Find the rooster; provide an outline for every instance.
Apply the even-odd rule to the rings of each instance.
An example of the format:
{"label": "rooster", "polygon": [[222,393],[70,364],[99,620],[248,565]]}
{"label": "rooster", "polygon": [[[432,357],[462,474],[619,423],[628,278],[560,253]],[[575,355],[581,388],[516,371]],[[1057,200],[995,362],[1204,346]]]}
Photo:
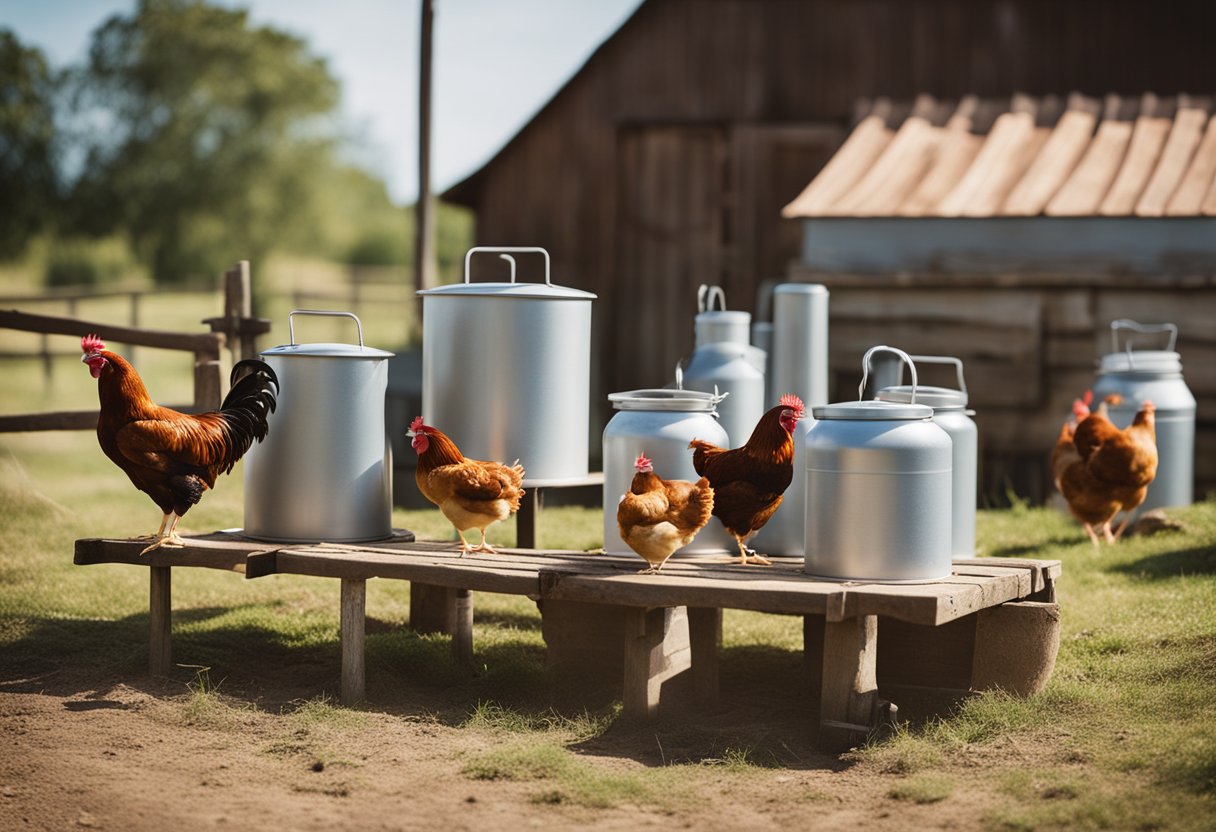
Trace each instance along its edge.
{"label": "rooster", "polygon": [[652,461],[640,453],[635,462],[635,474],[629,491],[622,496],[617,509],[618,528],[622,540],[651,565],[643,573],[656,574],[676,550],[690,543],[711,518],[714,504],[714,491],[705,477],[701,477],[695,484],[684,480],[663,480],[654,473]]}
{"label": "rooster", "polygon": [[242,360],[232,367],[229,392],[218,411],[192,415],[155,405],[137,371],[121,356],[108,350],[98,335],[87,335],[81,340],[82,359],[97,382],[100,405],[97,433],[102,452],[125,472],[136,488],[148,494],[164,514],[157,533],[142,537],[155,540],[140,555],[161,547],[178,548],[184,545],[176,530],[179,522],[190,507],[198,503],[206,490],[214,487],[218,473],[229,473],[254,442],[267,436],[269,415],[274,412],[279,383],[273,370],[261,360]]}
{"label": "rooster", "polygon": [[739,448],[729,450],[695,439],[687,446],[693,450],[693,464],[697,474],[707,478],[715,493],[713,513],[736,539],[743,566],[752,563],[768,565],[772,562],[747,547],[746,543],[776,512],[793,477],[794,444],[792,436],[798,421],[806,415],[801,399],[788,393],[760,419],[747,442]]}
{"label": "rooster", "polygon": [[[1107,541],[1113,543],[1121,537],[1133,512],[1144,501],[1148,487],[1155,477],[1158,463],[1155,433],[1155,407],[1151,401],[1145,401],[1129,426],[1121,431],[1107,418],[1108,406],[1121,404],[1122,399],[1118,394],[1106,397],[1096,410],[1080,419],[1074,427],[1070,422],[1063,425],[1052,456],[1052,470],[1056,485],[1064,497],[1071,513],[1081,521],[1095,546],[1100,546],[1095,525]],[[1118,529],[1112,533],[1111,520],[1120,511],[1126,513]],[[1079,417],[1081,413],[1074,404],[1074,414]]]}
{"label": "rooster", "polygon": [[[510,466],[495,462],[486,462],[466,459],[453,441],[437,428],[425,424],[421,416],[413,420],[407,435],[412,438],[412,447],[419,454],[415,477],[420,491],[430,501],[436,505],[455,528],[461,541],[461,558],[465,553],[480,551],[496,553],[486,541],[486,528],[518,511],[524,492],[522,482],[525,472],[518,460]],[[463,530],[475,528],[481,532],[481,543],[475,547],[470,547]]]}

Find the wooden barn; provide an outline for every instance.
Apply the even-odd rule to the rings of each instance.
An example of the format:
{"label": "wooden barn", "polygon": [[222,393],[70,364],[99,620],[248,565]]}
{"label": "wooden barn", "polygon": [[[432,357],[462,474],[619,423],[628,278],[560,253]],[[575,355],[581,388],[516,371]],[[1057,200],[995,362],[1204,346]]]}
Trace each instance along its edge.
{"label": "wooden barn", "polygon": [[[443,198],[475,210],[478,245],[542,245],[554,256],[554,282],[597,292],[593,330],[593,434],[611,417],[607,392],[665,384],[677,360],[691,349],[697,285],[723,285],[731,308],[756,311],[762,283],[782,278],[827,283],[831,289],[832,399],[849,398],[863,342],[888,341],[915,351],[961,353],[971,370],[991,493],[1010,483],[1021,493],[1042,496],[1044,475],[1034,462],[1053,437],[1036,433],[1087,378],[1105,342],[1106,315],[1179,322],[1188,382],[1199,368],[1186,351],[1216,349],[1215,326],[1200,323],[1216,292],[1211,213],[1193,157],[1209,133],[1211,101],[1201,96],[1216,74],[1208,33],[1216,30],[1216,3],[1105,0],[648,0],[486,165],[450,189]],[[1015,184],[1026,180],[1016,213],[1048,215],[1055,190],[1035,209],[1045,182],[1064,185],[1102,122],[1168,121],[1154,160],[1180,123],[1198,138],[1189,149],[1176,140],[1167,166],[1201,193],[1190,215],[1147,220],[1138,213],[1140,191],[1116,220],[1164,223],[1151,259],[1143,250],[1060,251],[1047,242],[1032,263],[1017,256],[975,270],[967,249],[916,250],[916,222],[990,222],[968,214],[921,218],[869,212],[851,186],[888,175],[874,164],[914,115],[934,130],[933,149],[953,120],[954,136],[977,152],[1005,113],[1030,122],[1029,139],[989,151],[1001,179],[988,182],[986,168],[972,175],[999,215]],[[796,200],[833,160],[858,177],[835,182],[849,216],[799,209]],[[888,161],[900,186],[923,182],[926,148]],[[1203,442],[1216,433],[1216,383],[1198,379]],[[872,156],[840,156],[862,128],[875,136]],[[1090,115],[1089,138],[1066,141],[1055,134],[1083,135],[1076,113]],[[1199,465],[1200,484],[1216,485],[1216,469]],[[978,159],[950,154],[961,175]],[[1012,341],[992,323],[1018,320]],[[997,373],[1018,367],[1017,384],[1005,384]],[[882,244],[898,225],[905,244]],[[1103,229],[1118,243],[1133,230]],[[1168,216],[1172,191],[1158,198]],[[1048,234],[1075,237],[1056,223]],[[521,261],[521,279],[536,279]]]}

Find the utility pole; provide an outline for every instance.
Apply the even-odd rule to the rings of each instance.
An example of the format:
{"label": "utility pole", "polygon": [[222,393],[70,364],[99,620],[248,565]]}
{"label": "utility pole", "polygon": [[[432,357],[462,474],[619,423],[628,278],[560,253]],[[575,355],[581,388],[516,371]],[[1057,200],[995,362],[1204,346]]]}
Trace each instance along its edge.
{"label": "utility pole", "polygon": [[436,283],[435,234],[435,215],[431,192],[430,177],[432,79],[434,0],[421,0],[419,119],[418,195],[415,209],[416,229],[415,252],[415,283],[418,290],[434,287]]}

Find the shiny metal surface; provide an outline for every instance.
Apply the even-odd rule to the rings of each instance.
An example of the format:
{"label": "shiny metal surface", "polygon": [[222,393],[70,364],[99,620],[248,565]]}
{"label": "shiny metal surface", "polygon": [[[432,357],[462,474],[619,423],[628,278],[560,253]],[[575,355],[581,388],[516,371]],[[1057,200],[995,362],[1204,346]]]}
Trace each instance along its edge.
{"label": "shiny metal surface", "polygon": [[809,412],[804,418],[800,419],[792,435],[795,451],[793,460],[794,474],[778,509],[753,538],[749,545],[761,554],[776,555],[801,556],[805,554],[806,514],[806,483],[805,468],[806,462],[805,439],[815,422]]}
{"label": "shiny metal surface", "polygon": [[[666,389],[633,391],[625,409],[619,397],[613,404],[618,410],[605,428],[603,435],[604,486],[603,490],[605,551],[612,554],[627,554],[633,551],[621,540],[616,521],[616,508],[621,498],[629,488],[635,472],[634,463],[640,452],[652,459],[655,473],[663,479],[679,479],[695,482],[698,478],[692,463],[692,453],[687,447],[692,438],[700,439],[726,447],[727,435],[710,410],[705,409],[704,398],[692,404],[695,409],[680,411],[668,409],[673,398],[668,394],[682,392]],[[733,552],[738,548],[717,518],[712,518],[691,544],[677,551],[676,555]],[[644,409],[650,401],[659,403],[655,410]]]}
{"label": "shiny metal surface", "polygon": [[828,402],[828,313],[829,291],[820,284],[782,283],[773,289],[772,380],[769,399],[774,400],[787,393],[798,395],[808,408]]}
{"label": "shiny metal surface", "polygon": [[749,312],[727,310],[724,290],[720,286],[703,284],[698,289],[698,311],[694,323],[694,333],[696,346],[724,342],[745,345],[750,344],[750,328],[751,316]]}
{"label": "shiny metal surface", "polygon": [[751,325],[751,342],[752,346],[764,352],[765,358],[763,369],[765,377],[765,389],[764,402],[777,401],[780,396],[773,393],[773,371],[772,358],[774,325],[770,322],[756,322]]}
{"label": "shiny metal surface", "polygon": [[[817,421],[805,437],[806,480],[805,571],[810,574],[844,580],[895,581],[940,579],[951,574],[952,441],[945,431],[931,420],[932,410],[926,406],[871,401],[815,409],[835,416]],[[891,352],[908,363],[915,383],[915,369],[905,352],[877,346],[867,353],[863,364],[868,370],[873,353]],[[900,418],[872,418],[871,413],[920,411],[923,415]],[[856,410],[863,415],[858,418],[838,418]]]}
{"label": "shiny metal surface", "polygon": [[1196,400],[1184,381],[1180,356],[1171,350],[1133,350],[1131,341],[1120,351],[1118,340],[1119,330],[1134,329],[1138,332],[1170,331],[1170,348],[1177,333],[1173,324],[1142,325],[1129,321],[1114,321],[1112,325],[1112,339],[1117,352],[1106,355],[1100,360],[1098,377],[1093,388],[1094,406],[1109,394],[1117,393],[1124,397],[1123,405],[1109,408],[1109,419],[1120,428],[1130,425],[1143,402],[1149,399],[1156,407],[1156,432],[1158,455],[1158,471],[1137,514],[1156,508],[1189,505],[1193,500],[1193,485]]}
{"label": "shiny metal surface", "polygon": [[748,353],[756,350],[748,344],[728,343],[699,344],[683,371],[683,385],[685,389],[710,393],[719,392],[727,395],[717,406],[719,421],[728,434],[728,447],[737,447],[745,443],[766,409],[764,398],[764,375],[748,360]]}
{"label": "shiny metal surface", "polygon": [[[423,419],[448,434],[467,457],[510,463],[517,459],[525,466],[529,480],[578,481],[587,477],[590,379],[591,306],[594,293],[552,285],[546,272],[546,284],[469,283],[467,255],[465,283],[423,291]],[[540,249],[478,249],[473,251],[544,251]]]}
{"label": "shiny metal surface", "polygon": [[245,533],[254,538],[290,542],[324,541],[345,542],[385,538],[391,534],[392,454],[385,435],[384,406],[390,353],[353,344],[289,344],[265,350],[261,355],[279,377],[281,387],[275,413],[270,416],[267,439],[251,447],[245,458]]}

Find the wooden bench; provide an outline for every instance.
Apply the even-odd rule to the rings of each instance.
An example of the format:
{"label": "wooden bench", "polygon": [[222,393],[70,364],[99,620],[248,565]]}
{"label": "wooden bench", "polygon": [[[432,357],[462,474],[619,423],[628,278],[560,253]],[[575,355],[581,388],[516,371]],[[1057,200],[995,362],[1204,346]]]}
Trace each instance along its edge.
{"label": "wooden bench", "polygon": [[910,584],[831,582],[804,575],[800,558],[778,558],[771,568],[738,567],[720,555],[671,560],[660,575],[642,575],[640,558],[567,551],[514,549],[461,557],[453,544],[414,541],[411,532],[397,531],[391,540],[369,544],[266,544],[241,537],[238,531],[189,537],[185,549],[157,550],[141,558],[139,541],[88,539],[76,541],[75,563],[130,563],[151,568],[151,672],[164,675],[170,667],[170,569],[178,565],[234,570],[252,578],[276,573],[338,578],[341,586],[341,702],[352,705],[364,699],[364,619],[366,580],[374,578],[411,580],[411,625],[451,632],[457,657],[472,658],[472,591],[525,595],[539,601],[551,654],[575,656],[591,643],[562,643],[553,619],[575,621],[598,614],[621,633],[624,712],[642,718],[657,713],[664,683],[686,672],[700,699],[713,702],[718,690],[718,652],[723,608],[803,616],[807,655],[820,668],[820,743],[843,748],[893,716],[894,706],[877,698],[880,676],[885,686],[978,690],[999,687],[1024,695],[1042,688],[1053,668],[1060,632],[1053,584],[1060,574],[1059,561],[980,559],[955,562],[954,575],[944,580]]}

